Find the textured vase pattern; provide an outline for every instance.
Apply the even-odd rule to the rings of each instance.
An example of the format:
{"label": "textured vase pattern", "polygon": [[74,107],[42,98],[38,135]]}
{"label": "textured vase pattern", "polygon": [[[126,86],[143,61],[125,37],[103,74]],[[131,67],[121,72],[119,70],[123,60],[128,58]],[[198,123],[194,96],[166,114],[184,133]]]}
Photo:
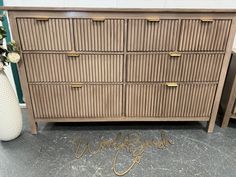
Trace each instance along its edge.
{"label": "textured vase pattern", "polygon": [[22,130],[22,116],[17,97],[6,75],[3,71],[0,71],[0,140],[3,141],[8,141],[14,139],[19,136]]}

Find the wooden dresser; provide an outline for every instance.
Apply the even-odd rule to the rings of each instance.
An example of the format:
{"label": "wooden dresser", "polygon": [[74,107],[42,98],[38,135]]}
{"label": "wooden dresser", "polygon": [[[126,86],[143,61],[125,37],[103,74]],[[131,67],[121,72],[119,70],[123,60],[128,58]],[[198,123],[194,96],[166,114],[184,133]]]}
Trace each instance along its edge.
{"label": "wooden dresser", "polygon": [[19,65],[20,76],[25,98],[29,111],[32,133],[37,133],[37,122],[41,121],[52,122],[83,122],[106,121],[205,121],[209,123],[208,132],[212,132],[217,114],[221,95],[228,66],[236,27],[235,10],[206,10],[174,9],[96,9],[61,8],[3,7],[8,13],[14,40],[21,46],[22,59]]}

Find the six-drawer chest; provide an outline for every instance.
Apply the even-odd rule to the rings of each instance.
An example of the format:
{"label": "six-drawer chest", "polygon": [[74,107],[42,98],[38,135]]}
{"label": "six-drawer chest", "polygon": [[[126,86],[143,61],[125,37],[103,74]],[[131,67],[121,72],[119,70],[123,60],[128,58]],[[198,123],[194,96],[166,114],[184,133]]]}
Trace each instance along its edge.
{"label": "six-drawer chest", "polygon": [[29,112],[29,117],[32,133],[37,133],[37,122],[43,121],[50,122],[83,122],[106,121],[208,121],[208,133],[213,131],[225,78],[229,62],[236,26],[235,10],[145,9],[111,9],[67,8],[11,7],[5,7],[8,13],[13,38],[20,47],[22,59],[18,66],[23,90]]}

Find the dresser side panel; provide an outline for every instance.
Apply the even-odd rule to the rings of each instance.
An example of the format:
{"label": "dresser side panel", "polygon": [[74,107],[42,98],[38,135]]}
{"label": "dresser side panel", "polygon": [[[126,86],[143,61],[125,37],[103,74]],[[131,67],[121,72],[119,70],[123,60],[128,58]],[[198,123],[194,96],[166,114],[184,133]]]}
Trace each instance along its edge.
{"label": "dresser side panel", "polygon": [[235,16],[232,20],[232,24],[230,29],[230,33],[228,39],[227,48],[226,46],[226,51],[224,59],[220,76],[220,78],[217,90],[215,97],[215,98],[212,110],[211,118],[209,122],[208,128],[208,132],[213,132],[218,111],[221,97],[227,72],[230,60],[232,49],[234,39],[236,30],[236,18]]}

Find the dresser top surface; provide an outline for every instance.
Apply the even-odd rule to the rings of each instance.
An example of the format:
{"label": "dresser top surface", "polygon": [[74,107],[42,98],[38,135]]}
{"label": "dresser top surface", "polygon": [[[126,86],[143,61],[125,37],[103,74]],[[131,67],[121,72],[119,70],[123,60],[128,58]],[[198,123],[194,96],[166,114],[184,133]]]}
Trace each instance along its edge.
{"label": "dresser top surface", "polygon": [[129,13],[136,12],[159,12],[178,13],[201,13],[199,12],[208,13],[236,13],[236,9],[200,9],[180,8],[92,8],[72,7],[32,7],[14,6],[2,6],[1,8],[0,6],[0,10],[17,11],[70,11],[89,12],[131,12]]}

